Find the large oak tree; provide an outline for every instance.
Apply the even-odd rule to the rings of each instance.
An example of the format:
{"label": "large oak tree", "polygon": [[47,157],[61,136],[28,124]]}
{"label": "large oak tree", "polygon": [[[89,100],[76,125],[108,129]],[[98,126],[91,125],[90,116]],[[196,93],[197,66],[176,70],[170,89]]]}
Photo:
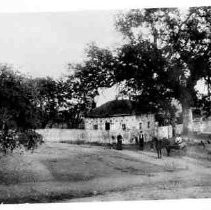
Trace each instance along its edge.
{"label": "large oak tree", "polygon": [[[116,25],[117,29],[123,34],[127,42],[132,46],[142,42],[147,41],[154,45],[156,49],[160,51],[161,55],[165,60],[166,63],[164,67],[157,63],[158,75],[165,73],[165,77],[162,82],[165,88],[169,89],[173,97],[179,100],[183,109],[183,116],[184,132],[192,132],[192,124],[191,107],[195,105],[197,98],[197,92],[195,88],[198,81],[205,78],[209,85],[210,79],[210,40],[211,9],[208,7],[202,7],[198,8],[191,8],[185,12],[174,8],[168,9],[156,9],[132,10],[126,13],[123,13],[117,16]],[[138,65],[137,69],[141,69],[145,63]],[[144,80],[149,78],[143,76]],[[149,54],[151,53],[149,49]]]}

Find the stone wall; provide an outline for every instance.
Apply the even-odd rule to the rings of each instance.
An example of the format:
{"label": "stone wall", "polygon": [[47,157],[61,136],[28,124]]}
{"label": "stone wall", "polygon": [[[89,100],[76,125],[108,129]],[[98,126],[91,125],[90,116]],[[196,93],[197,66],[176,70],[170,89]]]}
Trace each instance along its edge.
{"label": "stone wall", "polygon": [[161,126],[163,127],[158,127],[157,137],[161,139],[162,138],[171,138],[172,136],[172,126]]}
{"label": "stone wall", "polygon": [[[38,129],[37,132],[41,134],[43,137],[45,142],[46,141],[55,142],[68,141],[72,142],[77,141],[95,142],[104,143],[111,143],[112,141],[112,136],[116,136],[115,137],[119,134],[123,135],[124,142],[125,144],[129,144],[134,142],[133,136],[137,136],[138,132],[137,130],[123,131],[111,131],[95,130],[91,130],[71,129]],[[152,138],[153,134],[152,130],[144,133],[145,139],[146,141],[150,141]]]}
{"label": "stone wall", "polygon": [[196,133],[211,133],[211,121],[209,120],[204,121],[196,120],[198,121],[193,121],[193,131]]}
{"label": "stone wall", "polygon": [[[41,134],[43,137],[45,142],[46,141],[55,142],[68,141],[72,142],[81,141],[91,142],[108,143],[112,143],[112,136],[116,136],[115,137],[119,134],[123,135],[124,143],[127,144],[135,143],[134,137],[138,135],[138,130],[136,129],[128,131],[121,131],[123,130],[117,131],[119,130],[115,131],[93,130],[71,129],[38,129],[37,132]],[[165,137],[167,138],[170,136],[171,128],[166,126],[164,127],[159,127],[156,131],[155,133],[155,130],[147,130],[143,132],[145,139],[146,142],[151,141],[152,137],[158,134],[160,139]]]}
{"label": "stone wall", "polygon": [[123,130],[123,126],[125,126],[125,130],[130,131],[128,130],[140,129],[140,126],[143,131],[148,130],[153,130],[155,126],[155,119],[153,114],[145,114],[140,116],[136,115],[126,116],[122,116],[103,118],[86,118],[85,121],[85,129],[88,130],[105,130],[106,124],[107,123],[109,123],[110,129],[112,131],[119,130]]}
{"label": "stone wall", "polygon": [[46,141],[53,141],[57,142],[62,141],[68,141],[85,140],[87,138],[87,134],[86,134],[85,130],[77,129],[62,129],[54,128],[50,129],[46,128],[48,129],[37,129],[36,131],[43,136],[45,142]]}
{"label": "stone wall", "polygon": [[175,129],[176,134],[182,134],[183,130],[183,124],[177,124],[176,127],[176,131]]}
{"label": "stone wall", "polygon": [[202,133],[211,133],[211,121],[209,120],[205,121],[202,121],[199,126],[200,126],[200,129]]}

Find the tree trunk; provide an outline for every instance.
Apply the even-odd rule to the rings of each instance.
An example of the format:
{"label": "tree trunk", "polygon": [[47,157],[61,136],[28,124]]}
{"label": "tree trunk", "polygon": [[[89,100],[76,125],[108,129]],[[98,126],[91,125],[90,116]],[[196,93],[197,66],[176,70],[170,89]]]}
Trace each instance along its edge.
{"label": "tree trunk", "polygon": [[7,153],[7,148],[8,150],[7,145],[7,140],[8,130],[9,130],[7,125],[3,120],[2,129],[2,135],[1,144],[2,150],[5,156]]}
{"label": "tree trunk", "polygon": [[184,105],[182,109],[183,121],[183,134],[189,135],[190,134],[193,132],[193,124],[192,109],[189,107],[185,106]]}
{"label": "tree trunk", "polygon": [[171,123],[172,129],[172,136],[175,137],[176,135],[176,126],[175,119],[173,119]]}

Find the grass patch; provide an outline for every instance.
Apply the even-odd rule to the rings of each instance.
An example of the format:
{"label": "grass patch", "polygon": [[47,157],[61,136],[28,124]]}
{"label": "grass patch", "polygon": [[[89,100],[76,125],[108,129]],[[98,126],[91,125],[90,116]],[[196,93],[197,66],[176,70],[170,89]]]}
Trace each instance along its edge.
{"label": "grass patch", "polygon": [[71,160],[67,159],[53,159],[44,161],[44,163],[48,168],[48,169],[51,173],[56,181],[68,181],[72,182],[87,181],[92,179],[96,177],[87,169],[85,168],[87,167],[86,164],[82,164],[82,160],[81,162],[80,160],[75,158],[76,159]]}
{"label": "grass patch", "polygon": [[169,172],[173,172],[178,170],[174,162],[172,161],[173,162],[169,162],[165,163],[164,168],[165,171]]}
{"label": "grass patch", "polygon": [[85,140],[79,140],[73,141],[66,140],[62,141],[60,141],[58,142],[63,143],[72,144],[81,145],[86,143]]}
{"label": "grass patch", "polygon": [[209,146],[207,144],[205,150],[201,145],[197,144],[193,144],[195,145],[188,145],[188,149],[186,153],[186,156],[196,159],[203,160],[209,160],[210,162],[211,158],[211,146],[207,147]]}
{"label": "grass patch", "polygon": [[96,142],[88,142],[84,140],[80,140],[72,141],[67,140],[65,141],[60,141],[60,143],[72,144],[79,145],[84,145],[97,146],[101,146],[108,147],[108,148],[112,147],[112,144],[99,142],[95,141]]}
{"label": "grass patch", "polygon": [[0,184],[10,185],[13,184],[18,184],[24,182],[35,182],[36,180],[36,178],[34,174],[32,174],[29,168],[30,168],[30,162],[25,161],[22,155],[18,154],[13,154],[15,155],[11,155],[5,156],[1,158],[0,177]]}
{"label": "grass patch", "polygon": [[[26,202],[35,203],[56,202],[67,199],[87,197],[110,192],[115,191],[119,192],[124,189],[131,189],[131,187],[144,186],[143,190],[146,190],[149,185],[157,184],[156,177],[165,181],[159,173],[166,172],[182,171],[182,169],[172,161],[169,157],[165,165],[156,164],[156,161],[153,156],[146,160],[144,154],[140,156],[141,152],[125,152],[86,146],[76,146],[56,143],[44,145],[43,146],[34,153],[26,153],[22,156],[13,156],[0,159],[0,172],[3,172],[0,175],[0,202],[9,203],[22,203]],[[181,182],[173,181],[169,184],[173,188],[181,185]],[[87,144],[84,141],[74,142],[67,141],[62,143]],[[103,146],[98,142],[90,142],[89,145]],[[148,177],[155,181],[148,183]],[[200,153],[198,149],[196,152]],[[166,176],[166,173],[162,173]]]}
{"label": "grass patch", "polygon": [[48,192],[39,192],[39,190],[35,187],[31,186],[27,193],[21,194],[20,193],[16,191],[15,193],[9,194],[3,198],[0,199],[0,203],[3,204],[13,204],[32,203],[44,203],[57,202],[69,199],[78,198],[90,197],[96,194],[94,193],[96,192],[88,191],[73,191],[70,189],[67,190],[62,192],[59,189],[58,191],[56,190]]}

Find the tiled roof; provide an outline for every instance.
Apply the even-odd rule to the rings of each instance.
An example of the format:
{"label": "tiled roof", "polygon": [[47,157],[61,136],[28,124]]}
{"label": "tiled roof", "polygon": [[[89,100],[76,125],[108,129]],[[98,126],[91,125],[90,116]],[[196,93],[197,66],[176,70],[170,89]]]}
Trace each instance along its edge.
{"label": "tiled roof", "polygon": [[120,116],[131,115],[140,113],[137,105],[135,102],[128,100],[112,100],[114,101],[110,101],[94,109],[87,114],[87,117],[94,118],[100,118],[107,117]]}

